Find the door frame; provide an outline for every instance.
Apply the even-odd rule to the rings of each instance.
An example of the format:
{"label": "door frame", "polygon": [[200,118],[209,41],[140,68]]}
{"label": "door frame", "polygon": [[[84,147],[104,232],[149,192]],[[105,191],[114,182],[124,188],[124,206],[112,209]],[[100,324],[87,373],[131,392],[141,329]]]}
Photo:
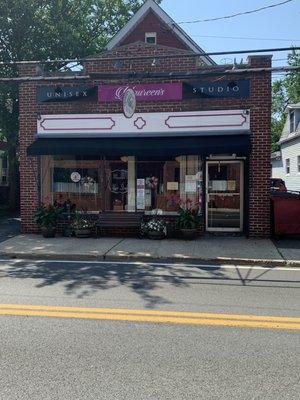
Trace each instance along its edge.
{"label": "door frame", "polygon": [[[211,232],[242,232],[244,225],[244,167],[244,160],[233,160],[215,159],[213,160],[206,161],[206,177],[205,200],[205,219],[206,219],[205,223],[206,231]],[[225,164],[240,164],[240,224],[239,228],[216,228],[208,227],[208,201],[209,197],[208,188],[208,183],[209,179],[208,172],[210,164],[215,164],[220,162],[220,165]]]}

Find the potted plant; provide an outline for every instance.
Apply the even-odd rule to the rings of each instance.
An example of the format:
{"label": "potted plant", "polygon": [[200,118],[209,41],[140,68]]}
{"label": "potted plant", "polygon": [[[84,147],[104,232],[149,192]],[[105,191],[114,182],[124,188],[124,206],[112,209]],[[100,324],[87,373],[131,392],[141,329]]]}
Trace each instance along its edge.
{"label": "potted plant", "polygon": [[143,224],[142,229],[142,231],[148,238],[153,239],[162,239],[166,237],[167,230],[166,228],[167,226],[166,221],[160,218],[152,218],[151,220]]}
{"label": "potted plant", "polygon": [[59,210],[55,205],[49,204],[41,204],[40,207],[39,205],[35,214],[35,221],[41,230],[42,234],[45,238],[51,238],[55,237],[56,233],[58,220],[60,211]]}
{"label": "potted plant", "polygon": [[71,226],[73,229],[77,238],[86,238],[91,237],[92,230],[93,226],[94,226],[92,222],[87,219],[77,215],[75,219],[72,223]]}
{"label": "potted plant", "polygon": [[195,239],[197,235],[198,219],[198,207],[192,205],[192,201],[188,199],[186,202],[182,202],[178,210],[179,215],[177,221],[177,226],[181,233],[184,238],[190,240]]}

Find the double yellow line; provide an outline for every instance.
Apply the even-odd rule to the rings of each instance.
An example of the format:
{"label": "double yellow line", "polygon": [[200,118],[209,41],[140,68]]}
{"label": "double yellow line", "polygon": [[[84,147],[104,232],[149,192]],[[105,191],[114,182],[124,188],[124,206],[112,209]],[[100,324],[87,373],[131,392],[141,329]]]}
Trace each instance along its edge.
{"label": "double yellow line", "polygon": [[100,308],[80,307],[49,306],[37,305],[5,304],[0,304],[0,315],[30,316],[68,318],[123,321],[142,322],[173,324],[200,325],[207,325],[235,327],[282,329],[300,330],[300,317],[270,316],[214,313],[185,312],[133,309]]}

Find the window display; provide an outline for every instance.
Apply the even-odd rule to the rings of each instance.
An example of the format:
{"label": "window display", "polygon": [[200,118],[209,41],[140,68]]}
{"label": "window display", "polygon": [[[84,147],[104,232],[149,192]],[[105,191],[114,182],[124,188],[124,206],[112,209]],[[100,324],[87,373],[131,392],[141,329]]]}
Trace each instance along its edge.
{"label": "window display", "polygon": [[73,205],[77,211],[99,212],[104,211],[127,212],[143,211],[147,213],[173,214],[177,212],[180,204],[188,199],[195,204],[201,203],[202,189],[202,159],[198,156],[183,156],[146,159],[132,156],[108,157],[88,157],[42,156],[41,179],[42,199],[46,197],[54,203]]}

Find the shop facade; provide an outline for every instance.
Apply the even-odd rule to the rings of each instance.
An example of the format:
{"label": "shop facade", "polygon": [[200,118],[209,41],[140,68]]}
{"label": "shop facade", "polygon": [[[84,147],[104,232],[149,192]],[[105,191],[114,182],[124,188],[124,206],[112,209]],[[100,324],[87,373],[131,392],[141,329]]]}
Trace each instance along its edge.
{"label": "shop facade", "polygon": [[[77,211],[97,215],[104,212],[158,214],[165,218],[176,218],[179,203],[191,202],[198,207],[202,231],[242,233],[254,237],[268,237],[270,229],[269,198],[271,81],[269,72],[246,72],[250,68],[270,68],[270,56],[250,56],[246,63],[239,66],[246,73],[234,74],[224,73],[224,66],[217,66],[209,57],[201,56],[201,50],[193,48],[194,42],[180,32],[163,30],[161,25],[169,21],[159,6],[150,0],[127,25],[108,45],[106,52],[85,61],[83,70],[76,79],[69,74],[44,74],[42,80],[34,79],[41,76],[41,70],[34,63],[20,66],[20,76],[32,78],[20,85],[21,214],[23,232],[37,232],[33,217],[37,201],[75,205]],[[128,88],[135,92],[136,104],[131,115],[124,115],[123,98]],[[148,42],[148,37],[155,37],[155,43]]]}

